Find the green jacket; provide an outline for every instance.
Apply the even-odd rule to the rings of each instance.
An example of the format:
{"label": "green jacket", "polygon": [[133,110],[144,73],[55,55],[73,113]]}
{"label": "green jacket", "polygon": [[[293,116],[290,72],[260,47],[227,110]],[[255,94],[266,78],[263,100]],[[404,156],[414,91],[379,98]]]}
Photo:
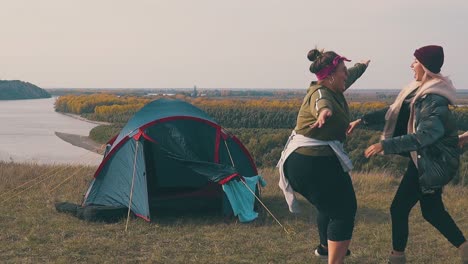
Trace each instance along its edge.
{"label": "green jacket", "polygon": [[413,151],[417,151],[417,164],[419,175],[420,188],[423,193],[431,193],[436,189],[442,188],[445,185],[456,175],[459,167],[459,161],[460,151],[458,145],[458,138],[456,121],[448,106],[449,102],[445,97],[435,94],[429,94],[415,101],[414,106],[415,123],[416,129],[415,133],[387,139],[381,141],[383,148],[385,154],[394,154]]}
{"label": "green jacket", "polygon": [[[312,82],[304,99],[298,114],[296,126],[294,129],[297,133],[312,138],[325,141],[330,141],[337,140],[343,142],[346,138],[346,131],[350,122],[349,108],[343,93],[336,93],[324,86],[320,85],[315,82]],[[316,147],[309,147],[299,148],[297,152],[305,155],[324,156],[335,155],[329,146],[318,146]],[[358,63],[348,70],[349,74],[345,84],[346,90],[364,73],[367,67],[365,64]],[[332,112],[332,116],[328,118],[324,125],[320,128],[310,128],[309,126],[315,123],[321,110],[328,107]]]}

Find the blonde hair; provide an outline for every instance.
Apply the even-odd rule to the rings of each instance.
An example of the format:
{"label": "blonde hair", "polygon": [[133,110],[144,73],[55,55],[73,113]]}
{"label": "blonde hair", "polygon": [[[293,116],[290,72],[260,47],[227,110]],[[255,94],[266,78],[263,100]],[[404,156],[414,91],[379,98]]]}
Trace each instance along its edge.
{"label": "blonde hair", "polygon": [[433,79],[438,79],[450,85],[452,85],[452,83],[448,77],[444,76],[439,72],[440,73],[434,73],[429,70],[421,63],[421,65],[424,71],[424,74],[420,82],[421,84],[421,86],[425,83]]}

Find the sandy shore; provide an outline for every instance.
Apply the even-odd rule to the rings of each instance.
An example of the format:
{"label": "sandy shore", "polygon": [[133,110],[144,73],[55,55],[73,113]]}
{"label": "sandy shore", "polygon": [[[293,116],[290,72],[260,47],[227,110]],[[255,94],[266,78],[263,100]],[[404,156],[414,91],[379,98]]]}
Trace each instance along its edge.
{"label": "sandy shore", "polygon": [[104,152],[104,144],[100,144],[94,141],[88,137],[86,136],[71,134],[59,132],[55,132],[55,135],[66,142],[67,142],[75,146],[83,148],[90,151],[95,152],[99,154],[103,154]]}
{"label": "sandy shore", "polygon": [[[105,145],[96,142],[91,139],[87,136],[78,135],[59,132],[55,132],[55,135],[61,139],[73,145],[99,154],[103,154],[105,149]],[[78,120],[94,124],[101,125],[111,125],[111,123],[105,122],[95,121],[87,119],[75,114],[58,112],[59,113]]]}
{"label": "sandy shore", "polygon": [[101,125],[111,125],[111,123],[99,121],[95,121],[87,119],[78,115],[69,113],[57,112],[57,113],[65,115],[76,119],[90,123]]}

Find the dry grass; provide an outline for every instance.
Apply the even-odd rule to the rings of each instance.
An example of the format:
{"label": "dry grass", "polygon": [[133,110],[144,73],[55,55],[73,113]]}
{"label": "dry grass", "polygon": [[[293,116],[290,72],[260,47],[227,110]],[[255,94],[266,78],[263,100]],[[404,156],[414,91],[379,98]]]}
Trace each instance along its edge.
{"label": "dry grass", "polygon": [[[265,214],[255,224],[225,223],[221,216],[187,217],[170,217],[157,219],[152,223],[147,223],[140,219],[131,219],[129,226],[129,231],[125,233],[125,221],[113,224],[89,223],[55,211],[53,202],[60,201],[80,202],[95,169],[91,167],[44,166],[8,163],[0,163],[0,178],[2,182],[0,189],[0,258],[3,263],[194,263],[322,263],[313,257],[312,249],[318,242],[315,220],[316,211],[302,199],[304,213],[297,216],[288,213],[286,205],[277,185],[278,176],[275,169],[265,169],[261,172],[269,184],[263,191],[262,200],[274,214],[292,233],[287,235],[272,218]],[[353,254],[345,263],[385,263],[391,242],[390,225],[388,209],[399,179],[379,174],[355,174],[353,178],[359,206],[352,248]],[[458,263],[458,252],[435,229],[422,219],[417,205],[410,216],[410,238],[408,248],[408,263]],[[468,230],[467,212],[468,198],[468,188],[448,186],[443,197],[448,209],[462,230]],[[13,190],[29,180],[29,185]],[[26,186],[33,186],[25,191]]]}

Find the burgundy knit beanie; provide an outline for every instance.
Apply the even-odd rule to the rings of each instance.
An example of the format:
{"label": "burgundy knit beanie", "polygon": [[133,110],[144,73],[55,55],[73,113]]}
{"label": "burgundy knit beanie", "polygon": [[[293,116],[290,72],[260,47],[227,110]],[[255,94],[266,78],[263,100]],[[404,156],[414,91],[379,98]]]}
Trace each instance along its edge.
{"label": "burgundy knit beanie", "polygon": [[433,73],[439,73],[443,64],[444,60],[444,54],[443,49],[441,46],[433,45],[428,45],[415,50],[414,55],[419,62],[424,65],[427,69]]}

